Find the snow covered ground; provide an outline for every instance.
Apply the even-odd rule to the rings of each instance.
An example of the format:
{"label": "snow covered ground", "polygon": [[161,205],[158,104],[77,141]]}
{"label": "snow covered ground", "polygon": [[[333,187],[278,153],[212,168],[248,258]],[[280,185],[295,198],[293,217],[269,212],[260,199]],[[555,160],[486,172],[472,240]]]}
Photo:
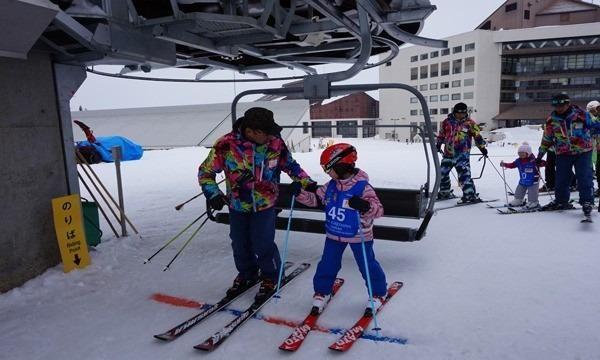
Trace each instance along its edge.
{"label": "snow covered ground", "polygon": [[[296,262],[308,261],[314,266],[285,289],[280,300],[264,307],[259,318],[251,320],[212,354],[200,353],[192,348],[232,318],[232,311],[244,308],[251,300],[251,295],[233,304],[230,311],[220,312],[171,344],[156,341],[151,335],[166,330],[199,310],[151,299],[156,293],[203,303],[218,301],[235,275],[227,226],[209,222],[166,273],[162,270],[184,241],[184,237],[145,266],[141,262],[203,211],[203,200],[195,200],[178,213],[172,207],[200,192],[195,177],[197,167],[208,151],[200,147],[171,150],[146,152],[142,161],[123,163],[127,213],[143,236],[114,239],[105,225],[103,243],[91,252],[92,264],[87,269],[64,274],[60,265],[0,297],[0,359],[190,359],[204,357],[219,359],[263,359],[289,356],[276,349],[292,330],[281,323],[300,322],[310,308],[314,270],[323,245],[323,235],[291,233],[289,259]],[[600,217],[594,212],[595,224],[580,224],[580,211],[502,216],[482,204],[441,211],[432,220],[425,238],[416,243],[377,242],[375,249],[390,282],[400,280],[406,285],[386,307],[379,318],[382,329],[380,336],[370,331],[344,357],[355,359],[590,359],[600,359],[600,239],[598,232]],[[426,180],[421,145],[349,139],[359,149],[358,165],[370,174],[373,185],[385,187],[417,187]],[[341,275],[347,282],[318,322],[323,331],[311,333],[294,359],[337,358],[326,347],[339,336],[333,333],[350,327],[362,311],[368,297],[350,251],[346,252]],[[540,133],[529,128],[509,130],[504,146],[492,144],[489,148],[494,164],[516,158],[516,147],[507,143],[527,138],[535,149],[539,145]],[[505,199],[503,182],[492,166],[487,165],[482,179],[475,182],[481,197]],[[304,168],[321,183],[327,179],[318,165],[319,151],[294,155]],[[111,164],[93,166],[110,188],[114,188],[114,172]],[[516,169],[505,172],[510,186],[515,188],[518,178]],[[477,175],[483,163],[472,157],[473,175]],[[277,241],[281,246],[285,232],[277,231]]]}

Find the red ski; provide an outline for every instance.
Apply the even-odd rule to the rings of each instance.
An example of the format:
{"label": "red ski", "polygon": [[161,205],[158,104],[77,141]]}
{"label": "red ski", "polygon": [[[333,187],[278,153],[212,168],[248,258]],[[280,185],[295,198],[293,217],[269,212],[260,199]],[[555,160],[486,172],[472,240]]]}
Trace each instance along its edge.
{"label": "red ski", "polygon": [[[357,339],[361,337],[371,322],[373,317],[368,307],[364,315],[356,322],[352,328],[345,332],[343,336],[339,338],[336,342],[329,346],[329,349],[337,351],[344,352],[350,349]],[[403,284],[402,282],[394,282],[388,289],[385,299],[382,305],[377,309],[377,313],[379,313],[386,303],[402,288]]]}
{"label": "red ski", "polygon": [[[291,335],[279,346],[279,349],[292,352],[297,350],[302,344],[304,340],[310,331],[315,327],[320,314],[325,310],[325,306],[321,312],[321,313],[316,312],[315,310],[316,308],[311,309],[311,313],[306,317],[302,324],[296,327],[293,331]],[[344,280],[340,278],[337,278],[334,283],[331,296],[327,302],[326,306],[331,300],[335,295],[344,283]]]}

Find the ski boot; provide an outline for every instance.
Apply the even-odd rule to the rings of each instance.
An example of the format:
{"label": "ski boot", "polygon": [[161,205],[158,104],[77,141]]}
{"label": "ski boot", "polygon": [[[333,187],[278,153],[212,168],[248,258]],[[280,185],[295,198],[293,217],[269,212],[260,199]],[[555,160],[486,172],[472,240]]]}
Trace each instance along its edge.
{"label": "ski boot", "polygon": [[455,198],[456,198],[456,195],[453,194],[453,190],[448,190],[450,191],[442,191],[438,192],[437,196],[437,200],[439,201],[444,200]]}
{"label": "ski boot", "polygon": [[274,293],[276,289],[276,283],[272,279],[266,278],[262,280],[260,287],[256,295],[255,296],[255,302],[263,302],[267,300]]}
{"label": "ski boot", "polygon": [[542,211],[550,211],[565,210],[572,209],[575,207],[570,203],[560,203],[555,200],[552,201],[541,208]]}
{"label": "ski boot", "polygon": [[479,198],[478,194],[472,194],[468,195],[463,195],[463,196],[458,202],[458,204],[475,203],[477,203],[483,201]]}
{"label": "ski boot", "polygon": [[379,308],[383,305],[385,298],[385,296],[375,296],[374,295],[373,300],[374,310],[373,308],[370,299],[368,299],[367,304],[367,306],[365,310],[365,316],[372,316],[374,312],[372,311],[377,312]]}
{"label": "ski boot", "polygon": [[541,207],[538,201],[532,201],[534,202],[530,202],[525,205],[524,208],[529,211],[532,211],[541,209]]}
{"label": "ski boot", "polygon": [[312,314],[316,315],[320,314],[331,297],[331,294],[325,295],[317,293],[316,292],[313,296],[313,300],[311,312]]}
{"label": "ski boot", "polygon": [[234,280],[232,285],[226,292],[226,296],[232,298],[240,294],[248,289],[253,286],[256,282],[256,278],[252,279],[248,279],[238,275]]}
{"label": "ski boot", "polygon": [[518,199],[516,198],[509,202],[509,204],[510,206],[515,207],[520,207],[525,206],[526,203],[524,199]]}

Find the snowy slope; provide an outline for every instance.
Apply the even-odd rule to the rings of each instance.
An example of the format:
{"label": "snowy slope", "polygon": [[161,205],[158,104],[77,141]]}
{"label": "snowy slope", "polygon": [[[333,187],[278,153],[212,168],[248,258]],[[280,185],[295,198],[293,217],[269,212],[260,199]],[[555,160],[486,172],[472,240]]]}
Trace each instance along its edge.
{"label": "snowy slope", "polygon": [[[141,262],[203,211],[203,200],[195,200],[178,213],[172,207],[199,192],[195,177],[197,167],[208,151],[200,147],[146,152],[142,161],[123,164],[127,212],[143,237],[112,238],[106,225],[102,244],[91,254],[93,263],[89,268],[64,275],[59,265],[21,287],[0,295],[0,359],[192,359],[206,356],[216,359],[261,359],[285,356],[276,348],[292,329],[277,322],[300,322],[311,306],[312,276],[323,245],[323,235],[291,233],[289,258],[295,262],[310,261],[314,266],[282,292],[282,299],[263,308],[260,319],[251,320],[213,354],[201,354],[191,348],[233,317],[230,312],[221,312],[172,343],[156,342],[151,335],[163,331],[197,312],[194,308],[175,306],[150,299],[156,293],[212,304],[218,300],[235,275],[227,226],[209,223],[166,273],[161,270],[185,239],[179,241],[144,266]],[[481,204],[439,212],[432,220],[425,240],[413,243],[376,242],[376,253],[390,281],[399,280],[406,284],[384,310],[379,320],[383,329],[379,338],[371,331],[344,356],[353,359],[376,358],[429,359],[600,359],[600,245],[598,212],[594,212],[595,224],[580,225],[580,211],[501,216]],[[385,187],[417,187],[425,181],[422,145],[351,139],[359,151],[358,165],[369,173],[375,185]],[[347,282],[318,322],[325,331],[311,333],[295,359],[334,358],[326,347],[338,337],[326,330],[339,331],[352,325],[366,303],[366,292],[350,251],[346,252],[341,275]],[[504,198],[504,184],[492,166],[487,165],[482,179],[475,182],[483,198]],[[294,155],[304,168],[320,182],[327,180],[318,165],[319,152]],[[499,161],[516,158],[515,146],[490,145],[490,155],[497,168]],[[509,130],[506,141],[527,139],[536,149],[541,133],[527,129]],[[111,164],[93,166],[109,186],[114,187],[114,173]],[[518,178],[516,169],[505,172],[511,187],[515,188]],[[251,300],[250,296],[231,305],[232,310],[243,309]],[[482,163],[473,156],[473,174],[478,174]],[[277,232],[278,244],[283,244],[284,232]]]}

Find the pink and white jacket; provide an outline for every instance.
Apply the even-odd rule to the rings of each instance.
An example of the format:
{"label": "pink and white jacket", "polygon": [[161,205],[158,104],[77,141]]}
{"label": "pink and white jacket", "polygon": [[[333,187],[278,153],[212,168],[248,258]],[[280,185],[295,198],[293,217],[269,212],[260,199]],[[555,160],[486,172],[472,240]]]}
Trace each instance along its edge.
{"label": "pink and white jacket", "polygon": [[[373,241],[373,223],[375,219],[383,216],[384,211],[383,207],[372,186],[369,183],[365,188],[361,197],[370,203],[370,210],[360,215],[361,223],[361,227],[366,241]],[[325,193],[329,183],[328,182],[318,188],[315,194],[304,190],[296,197],[296,201],[310,207],[318,207],[317,195],[321,201],[325,206]],[[334,181],[338,190],[343,191],[351,188],[359,181],[369,181],[368,175],[363,171],[358,168],[358,173],[350,178],[342,180],[329,180]],[[327,238],[343,242],[354,243],[360,242],[361,238],[359,234],[352,238],[341,237],[326,233]]]}

